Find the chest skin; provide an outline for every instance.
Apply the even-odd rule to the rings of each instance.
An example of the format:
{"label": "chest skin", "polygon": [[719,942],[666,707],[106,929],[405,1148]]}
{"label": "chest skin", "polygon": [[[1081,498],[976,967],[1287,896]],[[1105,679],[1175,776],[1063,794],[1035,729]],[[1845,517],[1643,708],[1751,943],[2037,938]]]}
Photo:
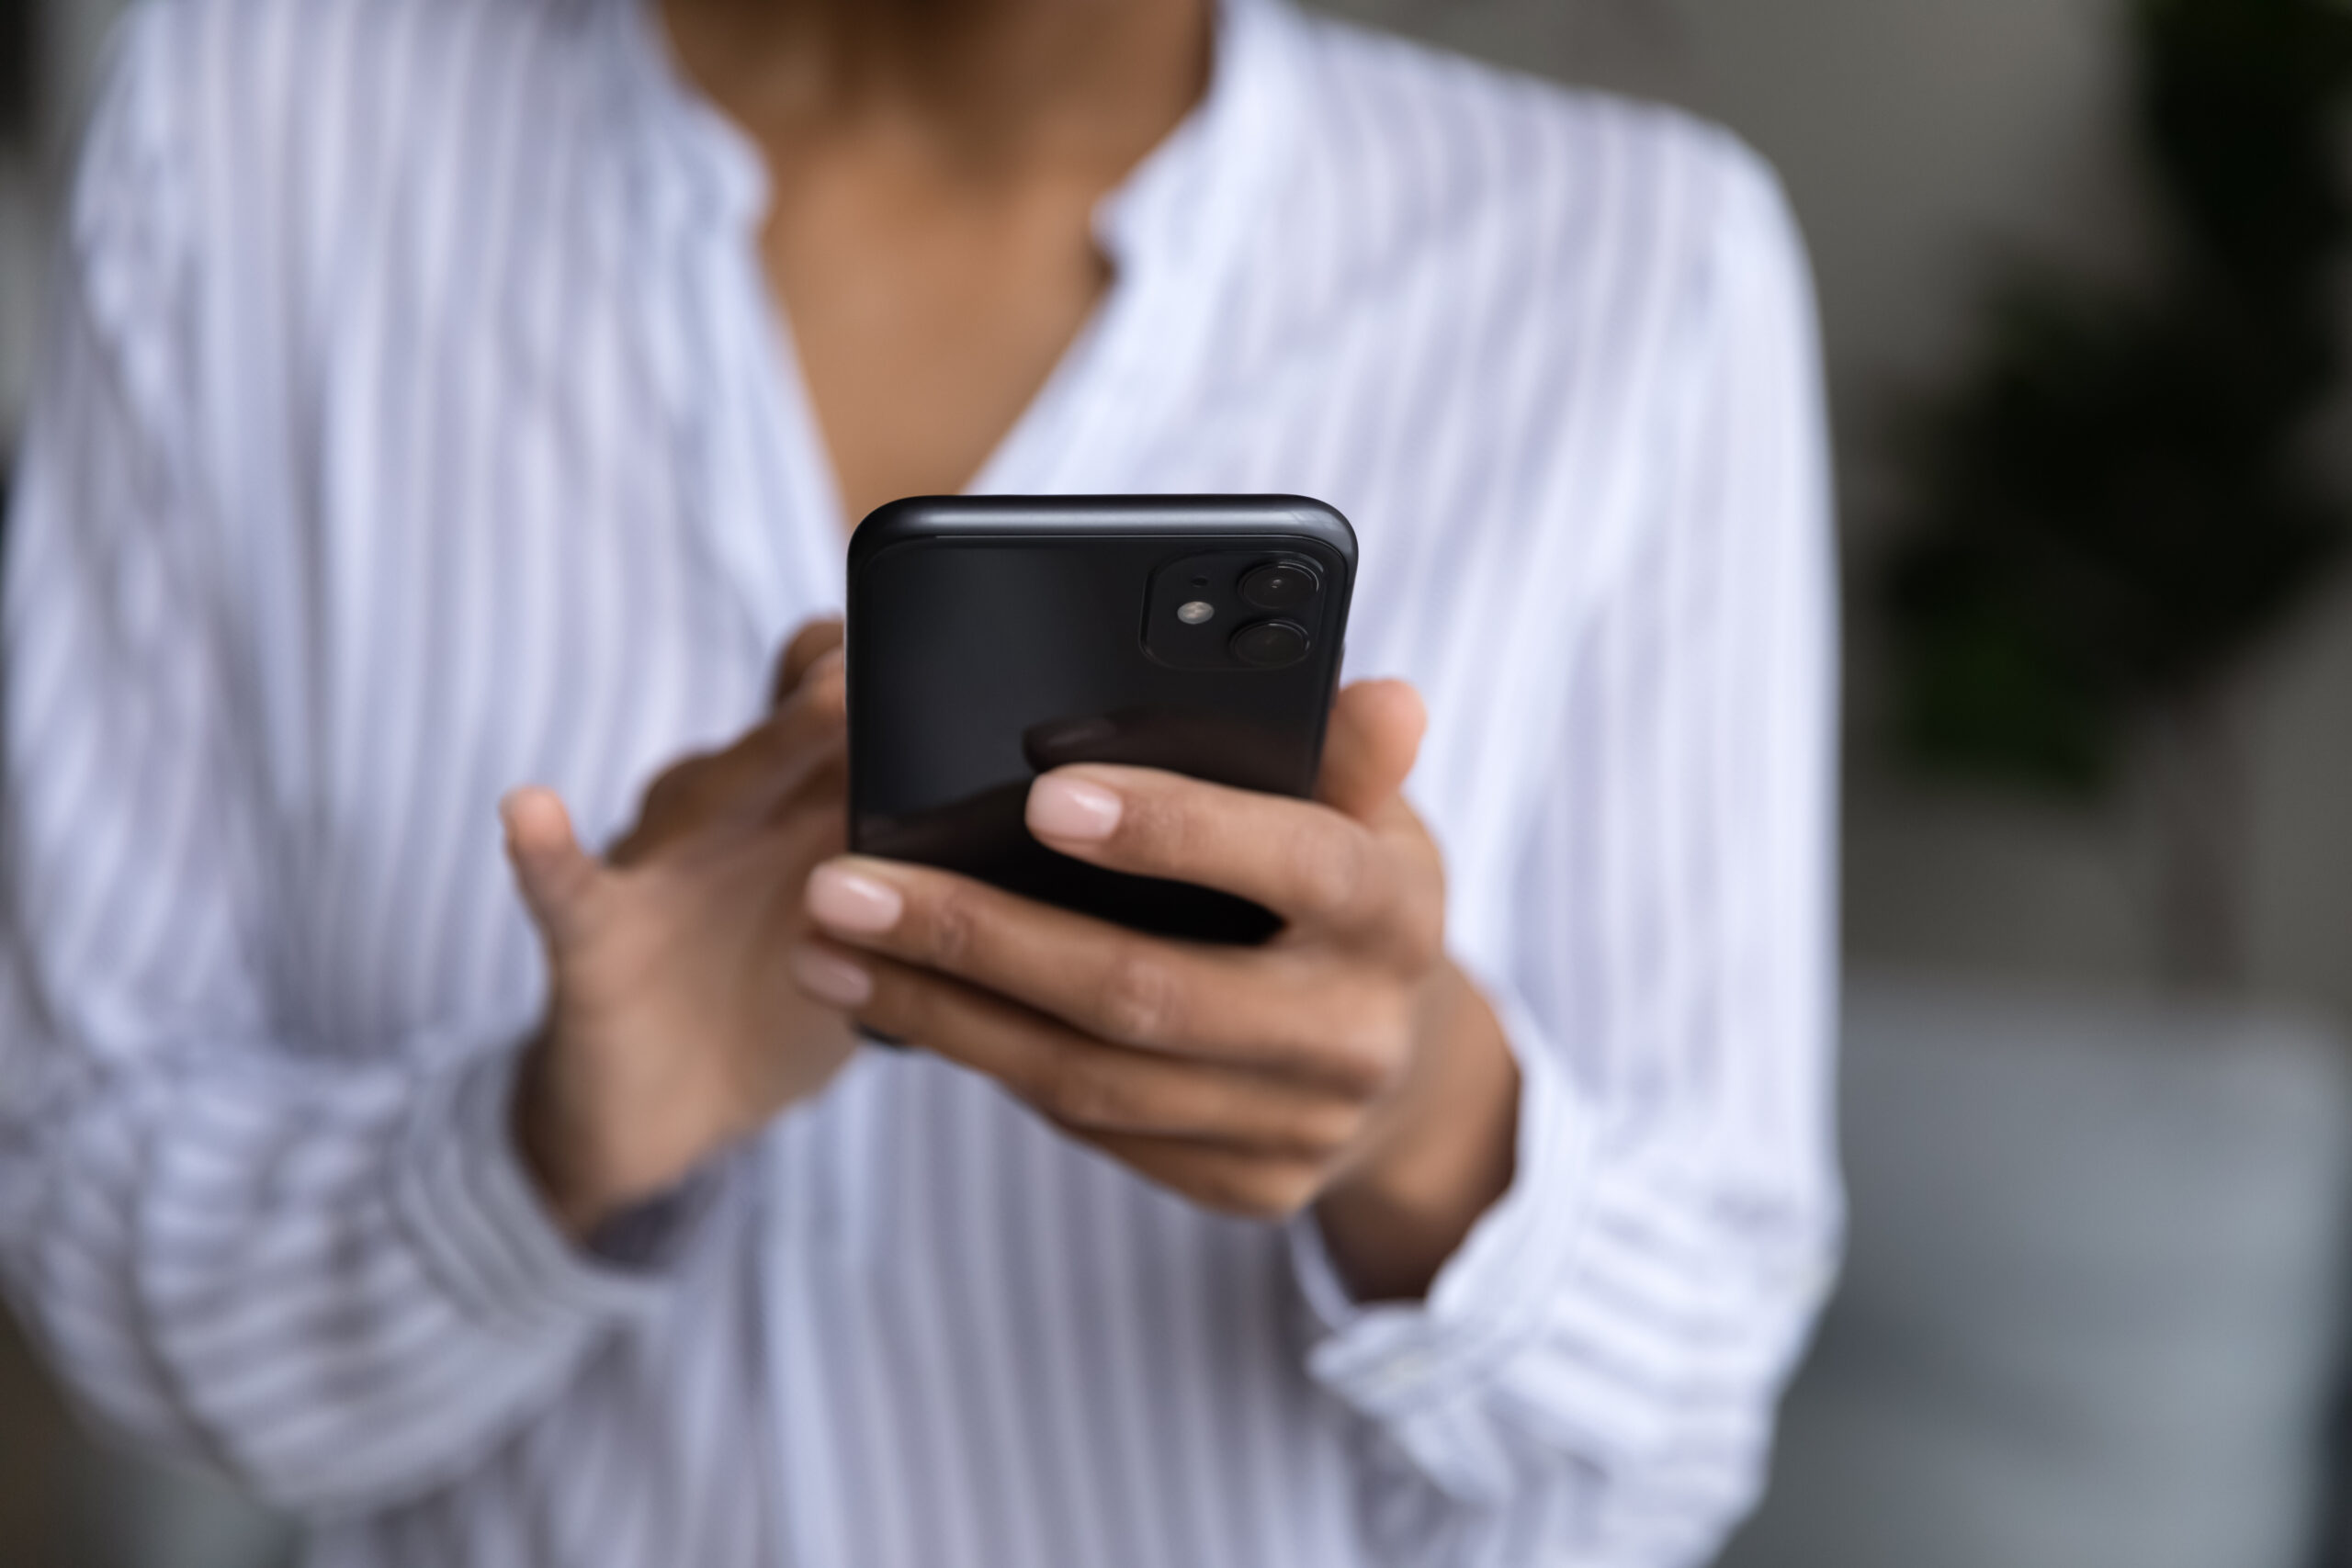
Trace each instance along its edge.
{"label": "chest skin", "polygon": [[1207,18],[1197,0],[1151,0],[1062,28],[1058,63],[1040,82],[1016,27],[929,7],[872,7],[855,20],[825,19],[826,7],[802,7],[799,29],[729,0],[670,0],[663,17],[684,70],[759,151],[770,190],[759,250],[769,294],[789,333],[846,529],[881,503],[902,496],[956,493],[971,482],[1050,378],[1114,281],[1092,230],[1095,208],[1192,107],[1205,85]]}

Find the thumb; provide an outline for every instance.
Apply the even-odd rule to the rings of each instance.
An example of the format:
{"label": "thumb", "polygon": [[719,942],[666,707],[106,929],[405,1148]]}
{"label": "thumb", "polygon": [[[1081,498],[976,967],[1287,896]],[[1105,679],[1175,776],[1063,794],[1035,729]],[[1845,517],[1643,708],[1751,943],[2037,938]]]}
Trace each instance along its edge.
{"label": "thumb", "polygon": [[602,870],[601,864],[580,846],[564,804],[551,789],[527,785],[509,793],[500,804],[507,852],[522,895],[537,924],[550,942],[562,942],[576,926],[586,900]]}
{"label": "thumb", "polygon": [[843,646],[844,629],[842,621],[835,616],[804,623],[794,634],[780,655],[771,686],[771,707],[780,707],[825,654]]}
{"label": "thumb", "polygon": [[1333,705],[1317,795],[1326,804],[1359,820],[1368,818],[1397,793],[1413,768],[1427,724],[1426,707],[1412,685],[1396,679],[1356,682],[1342,690]]}

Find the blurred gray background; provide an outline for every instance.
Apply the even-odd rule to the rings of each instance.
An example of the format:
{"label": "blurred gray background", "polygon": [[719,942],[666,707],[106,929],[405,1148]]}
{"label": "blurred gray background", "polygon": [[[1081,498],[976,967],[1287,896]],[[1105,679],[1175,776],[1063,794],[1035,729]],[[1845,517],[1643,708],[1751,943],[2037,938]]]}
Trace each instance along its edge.
{"label": "blurred gray background", "polygon": [[[2352,1229],[2352,1087],[2340,1042],[2352,1005],[2352,590],[2345,583],[2259,659],[2251,708],[2247,985],[2228,1003],[2182,1003],[2160,985],[2149,908],[2157,820],[2144,783],[2092,806],[1923,781],[1860,743],[1848,763],[1846,944],[1852,965],[1846,1108],[1855,1214],[1852,1269],[1792,1407],[1779,1486],[1734,1558],[1746,1568],[2290,1568],[2333,1558],[2346,1242]],[[1815,252],[1832,378],[1849,560],[1865,569],[1882,545],[1898,483],[1888,453],[1894,413],[1965,358],[1990,266],[2026,253],[2128,280],[2144,264],[2150,198],[2125,141],[2122,0],[1324,0],[1334,9],[1521,67],[1675,101],[1730,124],[1781,169]],[[0,1562],[220,1567],[268,1561],[283,1540],[207,1487],[110,1460],[65,1435],[53,1400],[12,1341],[0,1349]],[[34,39],[37,113],[0,151],[0,453],[19,420],[35,354],[51,217],[114,0],[0,0],[39,26],[0,39]],[[1853,621],[1849,683],[1864,725],[1881,695],[1879,634],[1866,610]]]}

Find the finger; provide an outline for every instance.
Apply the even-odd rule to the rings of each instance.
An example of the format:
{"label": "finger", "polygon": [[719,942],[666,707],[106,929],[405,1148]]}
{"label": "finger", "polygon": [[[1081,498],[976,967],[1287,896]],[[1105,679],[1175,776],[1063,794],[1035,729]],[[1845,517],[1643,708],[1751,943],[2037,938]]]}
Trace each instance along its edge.
{"label": "finger", "polygon": [[610,852],[613,864],[626,868],[639,863],[667,844],[716,826],[743,826],[773,818],[829,769],[838,766],[846,748],[846,730],[838,654],[824,655],[778,710],[724,750],[688,759],[665,771],[649,788],[638,825]]}
{"label": "finger", "polygon": [[1133,1050],[1096,1040],[1004,998],[906,964],[813,942],[794,951],[791,966],[803,988],[822,1003],[842,1009],[866,1027],[916,1044],[998,1081],[1042,1114],[1076,1133],[1142,1134],[1318,1158],[1333,1156],[1353,1137],[1363,1119],[1360,1105],[1345,1096],[1244,1070]]}
{"label": "finger", "polygon": [[1399,680],[1357,682],[1344,689],[1334,702],[1316,796],[1340,812],[1364,821],[1399,792],[1413,767],[1427,727],[1427,710],[1415,688]]}
{"label": "finger", "polygon": [[739,757],[746,772],[753,775],[790,773],[794,782],[846,743],[846,671],[842,650],[836,647],[820,651],[800,674],[795,685],[766,720],[751,729],[722,758]]}
{"label": "finger", "polygon": [[1032,835],[1055,851],[1114,870],[1205,886],[1256,901],[1293,923],[1350,931],[1376,922],[1397,890],[1378,837],[1362,822],[1326,805],[1222,786],[1155,770],[1084,763],[1046,773],[1032,784],[1025,816]]}
{"label": "finger", "polygon": [[1165,941],[1012,895],[985,884],[926,868],[849,855],[817,867],[808,879],[806,908],[818,927],[843,944],[967,981],[1101,1040],[1132,1048],[1246,1068],[1367,1096],[1383,1091],[1405,1049],[1408,1021],[1381,1011],[1385,987],[1352,984],[1329,955],[1216,948]]}
{"label": "finger", "polygon": [[1306,1210],[1331,1178],[1324,1160],[1313,1156],[1230,1147],[1153,1135],[1073,1130],[1073,1134],[1160,1187],[1172,1190],[1202,1206],[1234,1216],[1269,1223],[1283,1223]]}
{"label": "finger", "polygon": [[836,616],[804,623],[788,641],[780,657],[772,687],[771,706],[781,705],[821,657],[843,646],[843,623]]}
{"label": "finger", "polygon": [[[809,765],[795,785],[781,799],[771,812],[771,820],[780,820],[811,809],[823,808],[830,817],[836,837],[845,839],[847,825],[848,758],[845,745],[834,744]],[[841,853],[846,850],[846,841],[829,853]]]}
{"label": "finger", "polygon": [[566,941],[574,931],[603,867],[580,846],[564,803],[552,790],[527,785],[509,793],[500,803],[507,852],[526,904],[543,933],[552,941]]}

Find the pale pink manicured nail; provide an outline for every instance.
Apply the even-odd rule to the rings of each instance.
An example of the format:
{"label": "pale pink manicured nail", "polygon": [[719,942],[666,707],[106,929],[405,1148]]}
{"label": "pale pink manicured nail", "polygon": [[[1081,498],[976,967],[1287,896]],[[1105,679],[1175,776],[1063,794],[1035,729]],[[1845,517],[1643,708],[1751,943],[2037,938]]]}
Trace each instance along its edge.
{"label": "pale pink manicured nail", "polygon": [[1118,826],[1124,804],[1117,793],[1092,784],[1055,774],[1038,779],[1030,792],[1026,810],[1027,824],[1040,837],[1077,840],[1096,840],[1107,839]]}
{"label": "pale pink manicured nail", "polygon": [[903,897],[897,889],[876,878],[857,874],[836,864],[825,864],[813,871],[807,887],[807,908],[820,924],[839,931],[870,935],[885,932],[896,926],[903,912]]}
{"label": "pale pink manicured nail", "polygon": [[794,976],[804,990],[819,1000],[842,1009],[863,1007],[871,998],[874,989],[870,976],[863,968],[833,954],[802,945],[792,952],[788,959]]}

